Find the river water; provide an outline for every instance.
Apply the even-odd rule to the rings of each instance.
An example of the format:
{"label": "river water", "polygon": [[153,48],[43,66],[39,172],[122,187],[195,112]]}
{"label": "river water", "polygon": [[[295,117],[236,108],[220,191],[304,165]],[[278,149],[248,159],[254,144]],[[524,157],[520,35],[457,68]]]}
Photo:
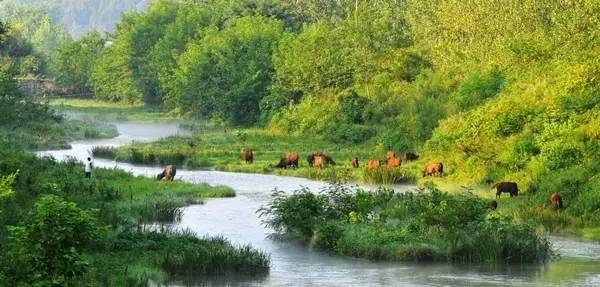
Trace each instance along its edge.
{"label": "river water", "polygon": [[[550,239],[561,257],[544,265],[512,265],[508,266],[472,265],[462,265],[442,263],[402,263],[376,262],[334,255],[310,249],[295,243],[286,243],[266,238],[270,231],[262,225],[255,210],[270,201],[273,188],[289,191],[304,187],[318,190],[327,183],[293,177],[212,171],[197,171],[178,169],[176,179],[192,182],[204,182],[215,185],[226,185],[235,189],[237,195],[233,198],[210,199],[201,205],[193,205],[185,208],[181,222],[176,227],[189,229],[200,235],[221,235],[238,244],[249,244],[271,254],[272,266],[269,275],[258,278],[225,278],[219,277],[198,279],[196,285],[243,286],[600,286],[600,244],[572,238],[551,236]],[[69,150],[42,151],[38,155],[51,155],[58,159],[70,156],[83,160],[88,157],[92,147],[100,145],[115,146],[133,142],[144,142],[175,134],[186,133],[177,123],[156,123],[116,122],[119,137],[111,139],[76,141]],[[135,165],[96,158],[93,164],[100,167],[117,167],[128,171],[135,175],[153,176],[160,172],[161,168]],[[395,186],[401,190],[409,190],[414,186]],[[186,284],[173,282],[172,286],[181,286]]]}

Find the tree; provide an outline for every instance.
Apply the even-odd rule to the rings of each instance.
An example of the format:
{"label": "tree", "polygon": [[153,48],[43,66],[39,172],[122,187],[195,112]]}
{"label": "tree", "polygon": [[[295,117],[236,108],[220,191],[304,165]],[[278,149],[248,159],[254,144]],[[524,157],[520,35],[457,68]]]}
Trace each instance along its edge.
{"label": "tree", "polygon": [[68,41],[59,48],[52,62],[53,71],[56,76],[59,83],[66,86],[75,86],[79,88],[81,92],[88,92],[92,90],[93,86],[91,75],[96,59],[99,57],[104,45],[104,40],[98,32],[94,31],[85,34],[79,39],[75,41]]}
{"label": "tree", "polygon": [[251,16],[235,19],[230,26],[220,31],[216,30],[207,34],[204,38],[188,46],[187,51],[178,58],[178,68],[175,72],[175,79],[170,87],[170,97],[182,111],[187,112],[196,117],[204,117],[220,119],[232,124],[251,124],[257,121],[260,113],[259,102],[268,92],[273,66],[271,59],[274,46],[283,35],[283,27],[281,22],[260,16]]}

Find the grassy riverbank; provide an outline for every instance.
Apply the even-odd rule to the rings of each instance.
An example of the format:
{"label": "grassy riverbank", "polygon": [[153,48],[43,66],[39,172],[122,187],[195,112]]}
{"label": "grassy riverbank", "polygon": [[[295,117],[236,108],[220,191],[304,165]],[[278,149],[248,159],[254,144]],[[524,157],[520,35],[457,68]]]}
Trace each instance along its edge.
{"label": "grassy riverbank", "polygon": [[62,98],[49,101],[50,106],[57,110],[70,115],[74,115],[86,119],[105,121],[159,121],[178,120],[182,118],[175,113],[163,111],[159,108],[149,107],[134,104],[106,102],[92,99],[75,99]]}
{"label": "grassy riverbank", "polygon": [[[200,168],[242,172],[270,173],[324,180],[336,180],[380,184],[415,182],[422,185],[434,184],[445,190],[453,192],[466,190],[461,186],[466,182],[471,182],[455,175],[456,165],[445,165],[447,177],[441,178],[422,178],[421,173],[426,161],[403,162],[400,168],[381,168],[376,171],[369,171],[364,167],[368,158],[382,158],[386,151],[383,148],[366,143],[362,145],[348,145],[331,143],[324,140],[281,135],[262,129],[245,129],[225,131],[221,129],[199,127],[193,135],[168,137],[151,143],[139,143],[111,149],[96,148],[96,156],[112,158],[122,161],[145,164],[175,164],[193,168]],[[593,206],[596,202],[593,181],[587,178],[588,171],[579,173],[568,173],[541,181],[540,190],[536,192],[527,189],[527,181],[521,181],[517,178],[513,179],[519,183],[523,192],[519,197],[513,198],[504,197],[499,200],[499,213],[512,218],[517,222],[526,222],[534,226],[541,232],[553,232],[573,234],[600,241],[600,228],[597,223],[600,215]],[[322,151],[333,157],[337,164],[321,170],[308,166],[305,156],[317,151]],[[300,167],[296,169],[278,169],[272,167],[286,151],[297,151],[301,157]],[[468,184],[468,189],[479,197],[490,200],[495,199],[495,191],[490,188],[491,184]],[[556,210],[550,206],[549,198],[551,193],[558,190],[565,196],[566,210]],[[245,148],[251,148],[254,152],[255,162],[247,165],[241,158],[241,151]],[[352,169],[350,159],[356,155],[361,161],[361,169]],[[565,189],[565,182],[573,183]]]}
{"label": "grassy riverbank", "polygon": [[[233,190],[227,187],[179,182],[159,182],[153,179],[132,176],[124,171],[113,169],[96,169],[91,179],[85,179],[82,175],[82,164],[74,161],[60,163],[48,158],[39,159],[27,153],[4,147],[0,150],[0,246],[3,256],[0,262],[0,282],[20,282],[24,284],[45,284],[49,282],[77,282],[84,285],[129,286],[146,286],[149,281],[162,282],[176,278],[228,273],[258,275],[268,273],[270,261],[268,255],[249,247],[234,246],[223,238],[199,238],[187,231],[156,231],[148,224],[177,222],[180,218],[182,206],[200,202],[206,197],[236,196]],[[42,266],[34,262],[49,262]],[[61,236],[62,229],[69,237]],[[54,253],[46,248],[56,248]]]}
{"label": "grassy riverbank", "polygon": [[522,263],[540,262],[547,260],[552,254],[549,243],[537,234],[529,224],[515,223],[511,218],[489,208],[487,201],[468,193],[447,194],[436,190],[424,190],[414,193],[396,193],[391,190],[380,189],[376,192],[352,191],[346,187],[333,185],[317,194],[305,189],[297,191],[293,194],[276,193],[272,203],[262,209],[265,222],[280,236],[308,241],[313,246],[333,251],[340,254],[377,260],[453,261],[473,263],[484,262]]}
{"label": "grassy riverbank", "polygon": [[[374,148],[366,144],[353,146],[333,143],[320,139],[285,135],[274,133],[261,129],[250,129],[228,130],[209,128],[201,128],[192,135],[184,136],[173,136],[150,143],[140,143],[114,148],[98,148],[94,150],[95,156],[101,157],[114,158],[120,161],[144,164],[176,164],[191,168],[201,168],[240,172],[271,173],[325,180],[346,180],[373,183],[400,183],[413,181],[420,168],[417,164],[411,162],[405,163],[399,168],[383,168],[375,172],[368,172],[365,167],[368,159],[383,159],[386,151],[379,147]],[[321,170],[309,166],[306,160],[307,156],[320,150],[335,159],[336,165],[327,167]],[[282,169],[273,167],[285,153],[291,151],[298,152],[300,156],[299,169]],[[246,164],[241,157],[241,152],[246,148],[252,149],[254,154],[254,164]],[[351,161],[352,156],[357,156],[361,163],[361,168],[356,169],[352,168]]]}

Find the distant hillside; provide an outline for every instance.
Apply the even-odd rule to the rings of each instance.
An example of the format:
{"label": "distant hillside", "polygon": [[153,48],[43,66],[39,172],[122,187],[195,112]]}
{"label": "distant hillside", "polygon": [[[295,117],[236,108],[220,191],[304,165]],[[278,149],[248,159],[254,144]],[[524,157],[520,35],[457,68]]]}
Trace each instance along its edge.
{"label": "distant hillside", "polygon": [[119,21],[121,13],[131,9],[145,10],[152,0],[4,0],[0,5],[0,9],[7,4],[28,4],[41,5],[51,13],[53,20],[62,23],[69,32],[74,36],[76,36],[93,29],[103,32],[112,31],[113,25]]}

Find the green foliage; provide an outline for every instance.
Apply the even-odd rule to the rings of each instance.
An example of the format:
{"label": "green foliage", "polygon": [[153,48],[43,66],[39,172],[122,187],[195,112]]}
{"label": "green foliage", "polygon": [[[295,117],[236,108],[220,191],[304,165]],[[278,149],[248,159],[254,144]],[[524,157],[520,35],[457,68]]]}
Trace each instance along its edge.
{"label": "green foliage", "polygon": [[171,94],[176,104],[182,111],[191,113],[196,117],[204,117],[221,119],[228,123],[237,124],[248,124],[256,122],[259,116],[259,102],[266,94],[270,79],[269,73],[272,69],[271,55],[274,43],[282,36],[282,25],[278,22],[262,17],[247,17],[237,19],[228,27],[216,33],[208,33],[200,42],[189,45],[187,50],[179,59],[179,68],[175,73],[175,80],[172,85]]}
{"label": "green foliage", "polygon": [[396,260],[440,260],[470,262],[535,262],[547,260],[552,253],[548,240],[537,235],[529,225],[512,223],[511,219],[490,211],[485,201],[470,194],[451,195],[435,190],[429,191],[398,193],[388,190],[379,190],[375,192],[353,191],[349,188],[340,186],[332,186],[315,195],[305,188],[292,194],[276,192],[271,203],[260,210],[266,224],[279,234],[311,241],[316,246],[328,249],[342,254],[373,259]]}
{"label": "green foliage", "polygon": [[480,105],[485,100],[496,95],[501,90],[505,80],[503,75],[498,70],[494,69],[487,73],[482,75],[480,74],[475,74],[464,80],[458,88],[456,94],[456,102],[460,109],[461,110],[465,110]]}
{"label": "green foliage", "polygon": [[87,92],[91,91],[93,84],[91,79],[91,75],[94,63],[99,56],[104,44],[104,40],[98,32],[94,31],[85,34],[76,41],[68,41],[59,47],[56,54],[52,60],[52,67],[59,83],[66,86],[74,86],[79,88],[83,92]]}
{"label": "green foliage", "polygon": [[0,228],[5,236],[0,237],[0,250],[3,255],[0,259],[0,284],[5,285],[17,284],[48,286],[110,285],[143,286],[150,280],[163,284],[170,278],[177,276],[198,276],[227,273],[264,274],[269,270],[270,260],[267,254],[246,246],[236,246],[221,238],[200,238],[189,232],[161,231],[145,232],[148,221],[174,222],[181,213],[180,207],[198,202],[202,197],[235,196],[231,188],[181,182],[160,182],[152,178],[134,177],[123,170],[96,168],[92,179],[85,178],[82,173],[82,163],[74,160],[58,162],[51,158],[38,158],[34,155],[3,145],[0,151],[0,174],[13,174],[13,170],[20,170],[10,187],[15,191],[8,202],[0,201]]}
{"label": "green foliage", "polygon": [[39,198],[35,204],[33,212],[21,225],[8,228],[10,249],[8,255],[12,260],[12,270],[6,273],[11,274],[13,282],[26,282],[33,285],[60,286],[73,284],[86,272],[87,264],[81,257],[81,248],[94,238],[96,230],[93,215],[88,211],[81,210],[75,203],[64,201],[60,196],[48,195]]}
{"label": "green foliage", "polygon": [[[7,45],[12,52],[14,60],[21,71],[20,76],[32,76],[46,72],[45,65],[53,55],[57,48],[65,41],[69,39],[69,37],[61,25],[55,23],[48,12],[41,7],[25,5],[22,3],[14,3],[11,1],[4,1],[0,3],[0,18],[7,22],[11,27],[11,32],[3,45]],[[5,47],[1,47],[1,50],[5,50]]]}

